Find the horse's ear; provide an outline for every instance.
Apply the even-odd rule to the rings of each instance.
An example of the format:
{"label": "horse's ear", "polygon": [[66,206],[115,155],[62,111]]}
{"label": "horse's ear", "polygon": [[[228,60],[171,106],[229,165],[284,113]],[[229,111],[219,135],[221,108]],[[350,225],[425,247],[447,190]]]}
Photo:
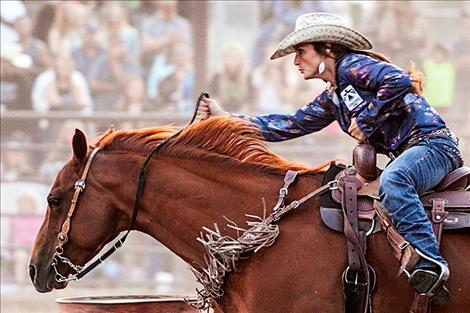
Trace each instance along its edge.
{"label": "horse's ear", "polygon": [[74,160],[78,163],[80,163],[84,161],[87,155],[88,151],[88,146],[86,138],[84,134],[81,130],[77,129],[75,129],[75,133],[72,142],[73,148],[73,152]]}

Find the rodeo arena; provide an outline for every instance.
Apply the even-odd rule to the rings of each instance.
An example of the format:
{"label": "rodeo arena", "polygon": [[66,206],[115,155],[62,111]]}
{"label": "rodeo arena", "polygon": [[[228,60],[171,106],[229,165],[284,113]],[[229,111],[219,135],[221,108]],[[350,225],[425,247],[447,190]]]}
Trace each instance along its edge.
{"label": "rodeo arena", "polygon": [[[470,161],[470,1],[215,1],[1,0],[1,312],[63,313],[78,312],[370,313],[470,313],[470,170],[461,160]],[[417,178],[396,181],[399,162]],[[421,231],[430,236],[434,253],[415,235]],[[394,203],[411,203],[405,214],[392,209]],[[418,218],[416,211],[426,220],[406,226],[404,221]],[[383,54],[390,62],[375,58],[368,50]],[[387,143],[386,133],[399,134]],[[251,118],[273,114],[271,119]]]}

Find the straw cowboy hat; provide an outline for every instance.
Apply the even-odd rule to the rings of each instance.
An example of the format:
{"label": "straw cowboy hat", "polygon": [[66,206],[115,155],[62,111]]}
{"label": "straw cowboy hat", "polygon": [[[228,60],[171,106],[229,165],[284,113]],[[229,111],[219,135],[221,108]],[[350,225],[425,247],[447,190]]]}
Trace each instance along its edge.
{"label": "straw cowboy hat", "polygon": [[372,45],[367,38],[356,31],[346,26],[342,18],[333,14],[321,12],[303,14],[297,18],[294,32],[288,35],[282,40],[274,54],[271,57],[272,60],[285,56],[296,51],[293,47],[301,43],[316,42],[328,42],[341,44],[355,50],[364,50],[371,49]]}

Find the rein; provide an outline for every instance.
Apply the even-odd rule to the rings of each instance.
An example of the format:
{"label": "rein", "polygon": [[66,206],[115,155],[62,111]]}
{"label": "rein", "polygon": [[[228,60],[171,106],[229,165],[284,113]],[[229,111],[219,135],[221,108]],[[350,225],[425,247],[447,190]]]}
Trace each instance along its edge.
{"label": "rein", "polygon": [[[154,147],[147,155],[139,173],[136,195],[130,224],[125,234],[110,248],[93,262],[87,266],[76,265],[67,258],[62,255],[64,251],[63,247],[68,241],[68,233],[70,229],[71,219],[76,208],[80,193],[84,191],[86,186],[86,179],[93,160],[100,148],[98,147],[93,149],[88,159],[84,170],[80,179],[75,182],[74,193],[68,213],[67,217],[62,226],[61,231],[58,235],[58,245],[56,246],[51,265],[55,272],[55,280],[59,283],[71,281],[77,281],[96,267],[105,260],[123,245],[128,235],[134,227],[135,222],[137,218],[138,210],[145,185],[145,176],[148,164],[154,153],[167,143],[177,137],[185,128],[184,128],[165,139]],[[69,266],[75,273],[64,276],[59,272],[57,267],[60,262]],[[200,102],[203,96],[209,98],[208,93],[202,93],[198,98],[192,118],[186,127],[190,125],[195,121]]]}

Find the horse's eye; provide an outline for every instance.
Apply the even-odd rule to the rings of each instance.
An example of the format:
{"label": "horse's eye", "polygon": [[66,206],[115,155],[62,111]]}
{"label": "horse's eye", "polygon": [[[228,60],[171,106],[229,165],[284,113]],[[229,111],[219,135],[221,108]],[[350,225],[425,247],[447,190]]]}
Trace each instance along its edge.
{"label": "horse's eye", "polygon": [[51,207],[52,209],[56,209],[60,206],[61,202],[61,199],[56,197],[50,196],[47,199],[50,208]]}

